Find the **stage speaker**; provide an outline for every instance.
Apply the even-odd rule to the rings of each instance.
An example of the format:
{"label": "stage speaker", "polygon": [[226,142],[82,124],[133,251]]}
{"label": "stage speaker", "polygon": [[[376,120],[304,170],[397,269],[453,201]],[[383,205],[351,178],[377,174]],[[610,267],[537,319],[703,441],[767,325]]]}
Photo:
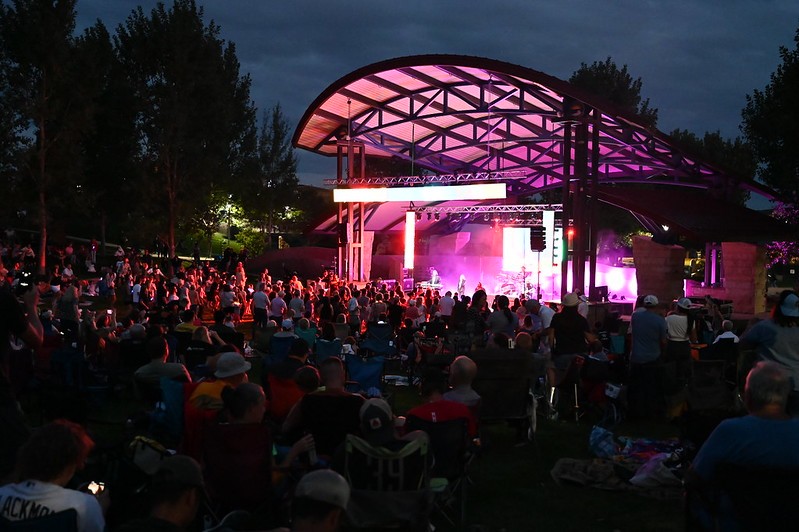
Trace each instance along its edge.
{"label": "stage speaker", "polygon": [[531,226],[530,229],[530,249],[533,251],[544,251],[546,248],[546,237],[545,228],[542,226]]}
{"label": "stage speaker", "polygon": [[397,285],[397,281],[394,279],[386,279],[382,282],[387,286],[388,291],[393,291]]}
{"label": "stage speaker", "polygon": [[414,288],[414,279],[412,278],[404,278],[402,282],[402,288],[404,292],[412,291]]}

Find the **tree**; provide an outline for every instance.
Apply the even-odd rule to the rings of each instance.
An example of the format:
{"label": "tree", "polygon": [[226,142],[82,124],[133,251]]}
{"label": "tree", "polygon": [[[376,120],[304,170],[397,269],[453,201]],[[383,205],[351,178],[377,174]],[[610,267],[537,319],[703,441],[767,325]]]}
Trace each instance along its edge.
{"label": "tree", "polygon": [[249,96],[250,78],[240,74],[234,45],[219,38],[220,29],[213,21],[206,25],[203,21],[203,10],[192,0],[177,0],[168,11],[160,2],[147,16],[139,6],[118,29],[114,43],[137,103],[135,120],[145,178],[141,186],[143,200],[165,212],[166,239],[171,255],[175,252],[177,224],[198,209],[209,208],[213,186],[241,171],[242,163],[251,156],[255,146],[254,109]]}
{"label": "tree", "polygon": [[607,57],[606,61],[596,61],[590,66],[582,62],[580,68],[570,77],[569,82],[574,85],[605,99],[626,111],[639,116],[645,126],[656,127],[658,110],[649,106],[649,99],[642,99],[641,95],[642,81],[640,77],[635,79],[630,75],[626,63],[620,70],[611,58]]}
{"label": "tree", "polygon": [[266,231],[267,245],[272,246],[272,233],[275,227],[285,223],[291,218],[291,210],[299,207],[298,180],[296,173],[297,159],[290,142],[289,127],[282,113],[281,107],[278,103],[268,112],[264,113],[262,127],[258,141],[257,155],[245,177],[237,183],[237,189],[232,192],[239,198],[243,209],[249,219]]}
{"label": "tree", "polygon": [[44,273],[47,247],[48,223],[53,205],[52,193],[68,194],[79,171],[77,141],[87,128],[92,95],[81,72],[76,68],[74,31],[75,19],[75,0],[16,0],[11,4],[0,3],[0,47],[3,51],[0,62],[3,102],[3,126],[12,128],[6,133],[12,143],[13,163],[6,156],[5,169],[15,175],[20,199],[31,201],[37,207],[40,236],[38,263],[40,273]]}
{"label": "tree", "polygon": [[[773,242],[767,245],[767,255],[769,259],[769,267],[779,264],[787,265],[796,263],[799,259],[799,241],[781,241]],[[772,216],[778,220],[788,223],[796,224],[799,219],[799,206],[795,203],[786,203],[778,202],[772,212]]]}
{"label": "tree", "polygon": [[[757,169],[756,159],[751,146],[744,139],[737,137],[733,140],[723,138],[719,131],[713,132],[706,132],[702,138],[687,130],[676,129],[669,134],[673,141],[704,161],[717,167],[734,178],[750,179],[754,177]],[[736,179],[732,179],[725,183],[720,183],[718,192],[728,200],[743,204],[749,197],[749,193],[739,187]]]}
{"label": "tree", "polygon": [[81,72],[90,73],[94,86],[92,92],[96,95],[93,101],[94,110],[91,130],[81,138],[84,171],[78,191],[80,203],[90,215],[90,226],[94,232],[99,228],[101,244],[106,245],[106,227],[110,225],[122,228],[131,226],[126,217],[129,213],[142,214],[136,201],[135,184],[137,180],[139,168],[135,159],[137,142],[134,120],[135,103],[130,89],[125,80],[122,67],[116,56],[109,33],[104,25],[99,21],[77,39],[78,56],[82,58]]}
{"label": "tree", "polygon": [[782,46],[779,51],[782,62],[771,76],[769,84],[762,90],[756,90],[746,97],[747,103],[742,112],[743,122],[741,128],[755,152],[758,163],[758,177],[765,183],[778,191],[791,202],[799,204],[799,152],[796,148],[799,144],[799,63],[799,27],[794,38],[796,46],[792,49]]}

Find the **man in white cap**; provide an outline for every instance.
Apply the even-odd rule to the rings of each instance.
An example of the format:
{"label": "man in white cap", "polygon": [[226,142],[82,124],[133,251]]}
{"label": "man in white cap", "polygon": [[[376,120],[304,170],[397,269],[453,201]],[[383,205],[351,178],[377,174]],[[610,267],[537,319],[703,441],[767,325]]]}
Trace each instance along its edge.
{"label": "man in white cap", "polygon": [[304,475],[297,485],[291,505],[292,525],[291,532],[335,532],[339,529],[350,498],[350,488],[346,480],[339,474],[331,470],[317,470]]}
{"label": "man in white cap", "polygon": [[217,368],[214,374],[216,380],[206,381],[199,384],[192,394],[189,400],[195,407],[203,409],[221,410],[224,405],[221,397],[223,388],[230,386],[234,388],[243,382],[248,382],[247,371],[251,370],[251,363],[245,360],[243,356],[236,352],[221,353],[217,362]]}
{"label": "man in white cap", "polygon": [[119,528],[119,532],[157,531],[178,531],[187,530],[194,521],[202,499],[207,497],[201,468],[195,460],[187,456],[177,455],[165,458],[160,464],[152,479],[149,493],[151,504],[149,515],[126,523]]}
{"label": "man in white cap", "polygon": [[630,418],[651,418],[662,413],[663,401],[660,378],[660,364],[661,354],[667,343],[668,337],[667,323],[661,313],[659,301],[656,296],[650,294],[643,298],[644,311],[634,312],[631,318],[632,340],[630,360],[629,407]]}

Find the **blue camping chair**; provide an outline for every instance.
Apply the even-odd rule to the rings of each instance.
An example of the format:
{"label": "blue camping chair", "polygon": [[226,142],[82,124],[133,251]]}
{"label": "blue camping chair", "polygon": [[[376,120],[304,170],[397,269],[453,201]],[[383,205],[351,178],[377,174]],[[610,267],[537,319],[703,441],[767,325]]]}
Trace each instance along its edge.
{"label": "blue camping chair", "polygon": [[347,354],[345,358],[345,362],[349,378],[347,389],[352,392],[357,393],[365,393],[371,396],[380,396],[382,393],[382,376],[385,360],[383,356],[375,356],[367,358],[363,358],[358,355]]}
{"label": "blue camping chair", "polygon": [[283,337],[277,336],[273,336],[270,342],[270,347],[268,359],[264,359],[266,365],[274,365],[285,361],[288,357],[289,352],[295,338],[291,336]]}
{"label": "blue camping chair", "polygon": [[342,348],[342,342],[338,338],[331,340],[319,339],[316,344],[316,350],[315,359],[317,366],[326,360],[332,356],[340,356]]}

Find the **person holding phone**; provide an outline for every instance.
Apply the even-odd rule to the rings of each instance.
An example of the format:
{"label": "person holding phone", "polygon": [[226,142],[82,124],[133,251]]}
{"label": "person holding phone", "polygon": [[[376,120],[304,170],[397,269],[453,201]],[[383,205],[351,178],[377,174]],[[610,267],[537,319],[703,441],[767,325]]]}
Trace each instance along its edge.
{"label": "person holding phone", "polygon": [[77,512],[78,532],[102,532],[105,527],[103,508],[108,503],[107,492],[98,490],[97,496],[91,493],[65,488],[75,474],[83,468],[94,443],[81,426],[65,420],[57,420],[36,430],[20,449],[18,468],[18,482],[0,487],[0,516],[12,521],[22,521],[74,508]]}

